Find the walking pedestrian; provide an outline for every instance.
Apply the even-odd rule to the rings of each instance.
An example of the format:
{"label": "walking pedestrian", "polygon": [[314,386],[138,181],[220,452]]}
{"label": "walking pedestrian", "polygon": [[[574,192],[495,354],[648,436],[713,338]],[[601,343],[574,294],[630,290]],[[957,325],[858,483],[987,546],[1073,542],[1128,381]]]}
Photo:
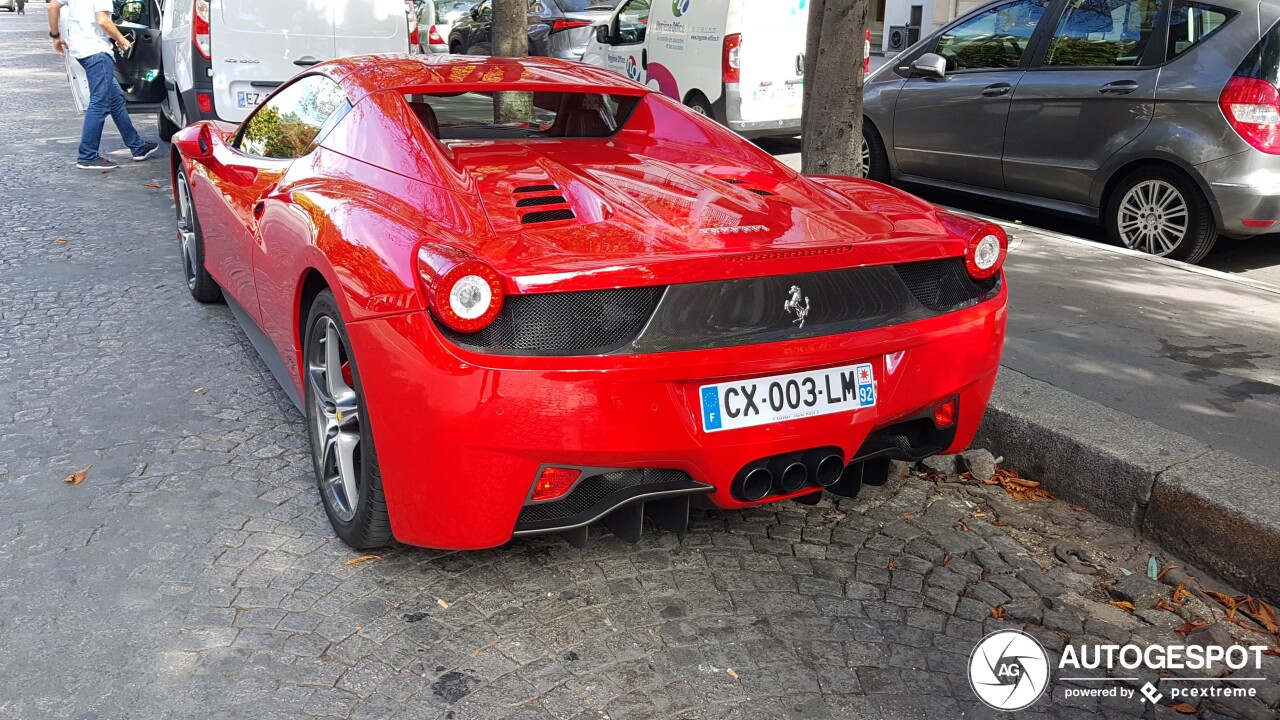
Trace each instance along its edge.
{"label": "walking pedestrian", "polygon": [[16,0],[16,10],[18,15],[25,15],[25,8],[26,0]]}
{"label": "walking pedestrian", "polygon": [[[102,156],[99,147],[106,116],[111,117],[136,162],[146,160],[159,148],[158,144],[144,141],[137,133],[128,114],[123,91],[114,75],[114,58],[112,52],[112,40],[122,53],[130,50],[131,44],[111,20],[113,0],[52,0],[48,13],[50,32],[55,51],[60,55],[68,53],[85,69],[90,90],[90,101],[86,110],[78,152],[77,167],[83,169],[110,169],[118,167],[116,163]],[[59,25],[64,8],[67,16],[67,33],[65,38],[59,34]]]}

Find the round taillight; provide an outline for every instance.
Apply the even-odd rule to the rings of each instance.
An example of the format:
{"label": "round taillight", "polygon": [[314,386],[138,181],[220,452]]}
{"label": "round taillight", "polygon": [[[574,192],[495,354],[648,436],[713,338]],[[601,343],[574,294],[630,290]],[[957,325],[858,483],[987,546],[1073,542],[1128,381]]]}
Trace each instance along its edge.
{"label": "round taillight", "polygon": [[971,235],[965,254],[967,270],[973,279],[984,280],[995,275],[1000,269],[1007,251],[1007,236],[1003,229],[993,224],[987,224]]}
{"label": "round taillight", "polygon": [[476,261],[466,261],[452,268],[437,283],[432,294],[433,308],[438,319],[453,330],[467,333],[479,331],[492,323],[501,311],[504,298],[498,274],[486,264]]}

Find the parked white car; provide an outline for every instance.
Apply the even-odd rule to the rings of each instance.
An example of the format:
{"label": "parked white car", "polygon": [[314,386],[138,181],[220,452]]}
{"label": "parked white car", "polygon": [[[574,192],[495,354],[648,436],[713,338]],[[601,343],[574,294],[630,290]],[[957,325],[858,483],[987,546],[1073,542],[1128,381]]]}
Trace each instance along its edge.
{"label": "parked white car", "polygon": [[621,4],[605,24],[598,25],[584,55],[583,62],[606,68],[648,85],[748,137],[799,133],[803,92],[803,68],[808,12],[804,2],[761,2],[753,0],[629,0]]}

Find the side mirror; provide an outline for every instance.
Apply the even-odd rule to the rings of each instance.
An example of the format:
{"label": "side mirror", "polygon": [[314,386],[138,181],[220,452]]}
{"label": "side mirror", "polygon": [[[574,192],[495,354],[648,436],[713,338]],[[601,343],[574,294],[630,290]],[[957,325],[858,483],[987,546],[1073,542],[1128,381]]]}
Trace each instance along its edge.
{"label": "side mirror", "polygon": [[188,127],[173,136],[172,145],[184,156],[203,163],[210,159],[213,155],[213,140],[209,126],[203,124],[196,127]]}
{"label": "side mirror", "polygon": [[610,44],[610,29],[608,25],[597,25],[595,31],[596,41],[603,44]]}
{"label": "side mirror", "polygon": [[946,59],[941,56],[934,53],[925,53],[910,65],[913,75],[936,80],[944,79],[946,74]]}

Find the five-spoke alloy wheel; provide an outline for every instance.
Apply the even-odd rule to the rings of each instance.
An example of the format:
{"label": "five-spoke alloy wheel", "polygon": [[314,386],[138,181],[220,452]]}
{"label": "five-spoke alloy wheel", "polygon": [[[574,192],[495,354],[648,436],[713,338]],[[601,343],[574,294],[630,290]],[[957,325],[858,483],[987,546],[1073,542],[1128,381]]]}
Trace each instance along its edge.
{"label": "five-spoke alloy wheel", "polygon": [[386,545],[392,537],[366,410],[360,389],[359,374],[344,324],[332,293],[325,289],[312,302],[305,328],[303,360],[305,403],[314,466],[324,507],[337,534],[353,548],[368,548]]}
{"label": "five-spoke alloy wheel", "polygon": [[203,240],[189,180],[185,170],[179,166],[175,181],[175,204],[177,219],[177,230],[184,277],[189,291],[194,299],[202,303],[211,303],[220,301],[222,297],[221,289],[205,268]]}

